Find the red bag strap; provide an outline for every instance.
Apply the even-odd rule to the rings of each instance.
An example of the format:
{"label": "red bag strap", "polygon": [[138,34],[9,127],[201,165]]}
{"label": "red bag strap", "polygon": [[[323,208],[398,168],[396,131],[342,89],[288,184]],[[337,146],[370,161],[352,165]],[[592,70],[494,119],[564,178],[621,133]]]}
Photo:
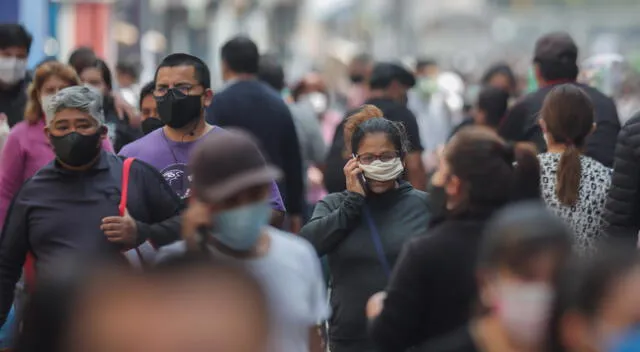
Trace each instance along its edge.
{"label": "red bag strap", "polygon": [[131,165],[136,158],[126,158],[123,163],[122,180],[122,188],[121,198],[119,206],[119,212],[120,216],[124,216],[126,211],[128,195],[128,188],[130,171]]}

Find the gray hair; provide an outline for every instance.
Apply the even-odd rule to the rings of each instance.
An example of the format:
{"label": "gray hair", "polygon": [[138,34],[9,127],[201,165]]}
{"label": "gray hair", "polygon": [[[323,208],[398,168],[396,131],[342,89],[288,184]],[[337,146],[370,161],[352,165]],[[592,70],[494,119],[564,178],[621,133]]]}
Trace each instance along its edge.
{"label": "gray hair", "polygon": [[52,98],[46,109],[46,121],[48,126],[54,119],[56,114],[61,111],[67,109],[75,109],[87,113],[101,126],[104,124],[105,120],[103,108],[103,99],[102,95],[97,89],[85,86],[73,86],[61,90]]}

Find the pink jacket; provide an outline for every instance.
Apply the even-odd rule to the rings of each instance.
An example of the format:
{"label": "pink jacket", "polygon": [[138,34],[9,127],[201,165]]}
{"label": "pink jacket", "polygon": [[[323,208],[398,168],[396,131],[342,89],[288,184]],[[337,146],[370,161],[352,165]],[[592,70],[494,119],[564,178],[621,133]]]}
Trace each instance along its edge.
{"label": "pink jacket", "polygon": [[[10,204],[14,196],[18,191],[24,182],[31,177],[41,168],[54,159],[55,155],[49,144],[44,132],[45,124],[44,119],[35,124],[30,124],[26,121],[22,121],[13,127],[6,141],[0,157],[0,230],[2,227]],[[103,146],[105,150],[113,152],[113,148],[108,139],[104,139]]]}

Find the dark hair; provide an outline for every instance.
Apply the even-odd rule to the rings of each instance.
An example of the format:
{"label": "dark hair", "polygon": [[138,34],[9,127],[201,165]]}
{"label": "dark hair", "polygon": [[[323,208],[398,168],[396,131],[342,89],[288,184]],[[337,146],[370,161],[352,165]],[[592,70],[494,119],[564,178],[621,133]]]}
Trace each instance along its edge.
{"label": "dark hair", "polygon": [[561,338],[562,334],[561,326],[564,315],[569,312],[579,313],[589,319],[595,319],[601,309],[603,304],[609,297],[618,282],[640,266],[640,256],[637,249],[625,246],[611,247],[601,250],[593,256],[577,258],[558,276],[556,283],[556,297],[549,326],[549,350],[556,352],[565,351]]}
{"label": "dark hair", "polygon": [[79,47],[72,52],[70,56],[68,61],[69,65],[75,69],[78,74],[80,74],[80,68],[85,67],[89,65],[94,62],[97,58],[92,48],[86,47]]}
{"label": "dark hair", "polygon": [[578,65],[574,62],[564,62],[556,60],[547,60],[535,59],[534,63],[538,65],[539,72],[543,79],[547,81],[562,80],[569,80],[573,81],[577,78],[579,71]]}
{"label": "dark hair", "polygon": [[549,212],[543,202],[522,202],[501,210],[488,224],[485,229],[479,256],[479,269],[494,269],[504,265],[520,276],[529,276],[531,260],[543,253],[554,252],[559,261],[571,255],[572,241],[572,234],[562,219]]}
{"label": "dark hair", "polygon": [[121,61],[117,63],[116,68],[117,72],[120,73],[128,75],[134,78],[134,80],[137,80],[139,75],[139,69],[137,65],[133,63],[129,62]]}
{"label": "dark hair", "polygon": [[111,71],[105,61],[101,59],[97,58],[91,62],[80,64],[77,68],[77,72],[79,76],[81,75],[84,70],[91,68],[95,68],[99,70],[104,81],[109,91],[113,90],[113,82],[112,75]]}
{"label": "dark hair", "polygon": [[175,53],[169,55],[164,58],[157,68],[155,73],[154,80],[157,80],[157,76],[160,69],[164,67],[189,66],[193,66],[195,73],[195,78],[201,86],[202,85],[205,89],[211,89],[211,80],[209,68],[201,59],[195,56],[184,53]]}
{"label": "dark hair", "polygon": [[146,84],[141,88],[139,102],[139,106],[142,106],[142,103],[145,98],[150,95],[153,95],[153,93],[155,89],[155,83],[156,82],[152,81]]}
{"label": "dark hair", "polygon": [[430,66],[437,66],[437,62],[435,59],[431,58],[420,58],[416,60],[416,64],[415,67],[416,71],[419,71]]}
{"label": "dark hair", "polygon": [[282,66],[274,55],[261,55],[259,63],[258,78],[265,83],[272,87],[276,90],[280,92],[285,86],[285,76],[284,71]]}
{"label": "dark hair", "polygon": [[222,59],[226,64],[229,69],[237,73],[258,74],[259,58],[259,53],[257,45],[248,37],[244,36],[237,36],[224,44],[221,50],[221,55]]}
{"label": "dark hair", "polygon": [[578,201],[581,176],[581,150],[584,146],[587,138],[593,128],[594,118],[594,108],[589,96],[577,86],[570,84],[563,84],[552,89],[545,98],[541,111],[541,116],[545,123],[547,131],[555,142],[566,146],[558,165],[556,185],[556,195],[561,203],[568,206],[572,206]]}
{"label": "dark hair", "polygon": [[462,202],[452,213],[490,213],[511,201],[530,199],[540,199],[540,167],[535,148],[524,143],[514,145],[506,142],[494,131],[486,127],[470,126],[461,130],[452,137],[445,150],[445,157],[450,167],[451,173],[459,178],[462,182],[465,194]]}
{"label": "dark hair", "polygon": [[508,108],[508,102],[510,97],[509,93],[501,89],[489,86],[485,86],[480,92],[478,98],[477,107],[486,114],[486,121],[487,125],[493,128],[497,128],[500,124],[506,113]]}
{"label": "dark hair", "polygon": [[393,144],[402,158],[407,153],[408,147],[406,132],[404,126],[400,123],[394,122],[384,118],[381,110],[372,105],[363,105],[357,112],[349,116],[344,127],[344,134],[346,150],[347,154],[357,153],[360,144],[367,134],[376,133],[385,133]]}
{"label": "dark hair", "polygon": [[482,77],[481,81],[482,85],[488,85],[495,75],[504,75],[508,78],[510,87],[512,91],[516,89],[517,85],[516,78],[510,66],[504,63],[498,63],[489,67]]}
{"label": "dark hair", "polygon": [[0,49],[5,49],[13,47],[25,48],[29,53],[33,38],[31,34],[22,25],[13,23],[6,23],[4,24],[0,24]]}

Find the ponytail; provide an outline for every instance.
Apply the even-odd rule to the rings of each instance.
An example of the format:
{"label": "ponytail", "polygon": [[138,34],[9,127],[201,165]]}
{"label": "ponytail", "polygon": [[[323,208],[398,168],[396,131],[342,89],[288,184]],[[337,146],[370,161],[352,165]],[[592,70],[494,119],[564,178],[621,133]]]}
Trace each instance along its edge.
{"label": "ponytail", "polygon": [[581,152],[574,144],[570,144],[566,148],[561,157],[558,165],[556,185],[556,195],[561,204],[568,206],[572,206],[577,203],[579,195],[579,189],[581,178],[581,164],[580,160]]}
{"label": "ponytail", "polygon": [[531,143],[516,143],[513,147],[515,163],[514,174],[514,178],[511,195],[513,201],[540,199],[540,167],[536,147]]}

